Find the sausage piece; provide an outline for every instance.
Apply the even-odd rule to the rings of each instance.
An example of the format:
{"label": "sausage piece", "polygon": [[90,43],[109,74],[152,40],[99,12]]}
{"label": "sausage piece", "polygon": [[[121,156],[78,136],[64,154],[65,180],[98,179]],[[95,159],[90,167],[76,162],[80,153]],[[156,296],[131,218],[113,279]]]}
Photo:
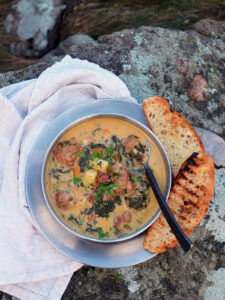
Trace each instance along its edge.
{"label": "sausage piece", "polygon": [[132,215],[130,211],[126,210],[127,211],[124,211],[121,215],[114,217],[114,226],[120,231],[124,230],[123,229],[122,225],[124,225],[130,223],[132,219]]}
{"label": "sausage piece", "polygon": [[73,197],[70,192],[66,191],[58,191],[57,193],[56,191],[55,197],[56,205],[60,208],[64,210],[67,210],[69,208],[70,204],[73,200]]}
{"label": "sausage piece", "polygon": [[82,148],[81,147],[76,141],[75,139],[71,139],[71,141],[62,142],[57,144],[55,148],[53,150],[53,154],[56,158],[58,162],[66,166],[67,167],[72,167],[74,164],[74,162],[77,158],[76,152],[83,152]]}
{"label": "sausage piece", "polygon": [[98,177],[98,181],[104,183],[112,181],[111,180],[109,176],[109,175],[106,174],[100,171],[97,172]]}
{"label": "sausage piece", "polygon": [[119,188],[115,189],[121,190],[125,189],[127,185],[129,178],[128,171],[126,167],[123,164],[119,163],[115,163],[117,164],[113,165],[113,173],[119,174],[118,175],[118,179],[116,180],[119,184]]}
{"label": "sausage piece", "polygon": [[133,135],[132,135],[127,138],[123,139],[123,143],[125,147],[127,152],[131,152],[134,148],[136,145],[138,148],[139,144],[139,138]]}

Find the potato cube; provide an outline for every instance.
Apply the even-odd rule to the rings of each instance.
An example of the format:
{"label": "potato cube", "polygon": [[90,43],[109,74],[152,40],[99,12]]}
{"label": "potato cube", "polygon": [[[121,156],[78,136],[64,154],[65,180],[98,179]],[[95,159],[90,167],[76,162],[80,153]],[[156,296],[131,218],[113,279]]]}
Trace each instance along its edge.
{"label": "potato cube", "polygon": [[84,173],[83,179],[82,177],[82,182],[85,187],[92,187],[94,186],[97,174],[97,171],[92,169],[88,170]]}
{"label": "potato cube", "polygon": [[97,171],[102,171],[100,172],[106,173],[107,171],[107,169],[109,165],[108,161],[104,161],[106,160],[99,159],[99,160],[92,162],[92,168]]}

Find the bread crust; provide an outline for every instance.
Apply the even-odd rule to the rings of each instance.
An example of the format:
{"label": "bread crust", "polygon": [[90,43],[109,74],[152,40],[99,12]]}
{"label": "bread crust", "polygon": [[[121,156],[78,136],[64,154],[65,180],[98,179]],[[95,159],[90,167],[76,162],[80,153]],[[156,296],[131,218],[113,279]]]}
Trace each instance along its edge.
{"label": "bread crust", "polygon": [[147,98],[143,102],[143,109],[150,127],[157,136],[164,146],[168,155],[171,165],[172,173],[175,178],[180,168],[182,163],[194,152],[198,152],[200,156],[204,153],[204,147],[199,137],[194,129],[191,125],[182,115],[171,108],[168,102],[164,97],[157,96]]}
{"label": "bread crust", "polygon": [[[200,155],[195,153],[183,163],[175,180],[175,182],[171,190],[169,198],[167,202],[174,216],[186,235],[190,235],[193,231],[196,225],[198,225],[202,220],[207,212],[210,201],[213,195],[213,190],[215,183],[215,170],[212,158],[206,154]],[[165,251],[169,248],[172,248],[179,243],[171,231],[163,214],[161,214],[157,220],[150,226],[145,237],[144,244],[144,248],[149,251],[155,253],[160,253]]]}

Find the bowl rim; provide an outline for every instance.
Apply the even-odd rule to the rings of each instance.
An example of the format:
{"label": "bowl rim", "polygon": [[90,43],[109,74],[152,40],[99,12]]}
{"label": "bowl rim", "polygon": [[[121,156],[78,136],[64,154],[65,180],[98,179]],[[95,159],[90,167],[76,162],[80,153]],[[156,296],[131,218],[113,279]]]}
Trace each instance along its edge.
{"label": "bowl rim", "polygon": [[74,127],[79,125],[92,119],[99,118],[107,117],[112,118],[118,118],[123,120],[136,126],[141,130],[145,132],[154,142],[161,153],[164,160],[165,168],[166,166],[167,179],[165,191],[165,201],[167,201],[169,196],[172,182],[172,176],[170,164],[168,156],[162,144],[156,135],[145,125],[139,121],[129,116],[123,114],[111,113],[94,113],[87,116],[82,117],[72,122],[58,133],[49,145],[44,157],[41,169],[41,187],[46,205],[51,213],[61,226],[76,236],[82,239],[94,242],[101,243],[112,243],[121,242],[132,238],[140,234],[146,230],[150,226],[154,223],[159,216],[161,212],[160,207],[148,222],[142,227],[136,231],[130,234],[122,235],[119,237],[111,239],[103,239],[93,238],[89,236],[80,233],[74,230],[61,220],[50,203],[48,199],[45,187],[45,178],[47,161],[50,154],[53,148],[59,139]]}

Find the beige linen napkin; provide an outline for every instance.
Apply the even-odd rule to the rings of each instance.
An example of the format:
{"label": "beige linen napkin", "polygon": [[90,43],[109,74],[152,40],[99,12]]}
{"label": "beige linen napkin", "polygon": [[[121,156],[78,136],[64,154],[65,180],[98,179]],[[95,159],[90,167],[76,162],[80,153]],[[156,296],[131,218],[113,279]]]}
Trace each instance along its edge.
{"label": "beige linen napkin", "polygon": [[72,106],[90,99],[107,98],[124,98],[132,100],[126,85],[116,76],[112,73],[99,67],[98,65],[66,56],[62,61],[57,63],[44,71],[37,79],[29,80],[0,89],[0,220],[0,290],[26,300],[55,300],[60,299],[74,271],[78,270],[82,265],[59,252],[47,241],[37,229],[30,215],[25,196],[25,170],[28,157],[32,147],[41,131],[49,122]]}

